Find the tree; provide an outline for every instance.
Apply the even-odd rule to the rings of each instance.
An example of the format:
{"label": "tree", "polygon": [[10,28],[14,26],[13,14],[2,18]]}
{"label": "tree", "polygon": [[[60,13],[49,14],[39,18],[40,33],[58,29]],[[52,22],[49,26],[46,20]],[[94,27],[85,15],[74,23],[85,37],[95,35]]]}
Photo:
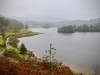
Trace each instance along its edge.
{"label": "tree", "polygon": [[19,40],[18,39],[14,37],[10,37],[8,40],[8,41],[11,46],[16,48],[17,46],[18,48],[18,44]]}
{"label": "tree", "polygon": [[4,43],[3,45],[6,46],[6,36],[5,38],[6,34],[6,33],[8,30],[7,29],[7,25],[8,27],[9,23],[8,19],[3,18],[5,17],[0,17],[0,33],[3,39]]}
{"label": "tree", "polygon": [[16,36],[16,34],[19,30],[20,29],[16,26],[13,26],[13,30],[15,34]]}
{"label": "tree", "polygon": [[64,26],[60,28],[59,28],[58,32],[65,33],[73,33],[74,32],[73,27],[74,26],[70,25],[68,26]]}
{"label": "tree", "polygon": [[20,52],[21,54],[25,54],[27,51],[26,47],[25,46],[23,42],[20,47]]}
{"label": "tree", "polygon": [[23,23],[20,22],[15,19],[8,19],[10,23],[11,26],[15,26],[19,29],[23,29],[24,27]]}
{"label": "tree", "polygon": [[94,74],[92,75],[100,75],[100,70],[99,65],[95,64],[97,65],[95,65],[92,67],[94,71]]}
{"label": "tree", "polygon": [[[52,75],[51,72],[52,67],[52,63],[54,59],[53,58],[56,52],[56,49],[52,47],[52,44],[50,44],[50,50],[47,50],[46,53],[49,52],[49,56],[46,57],[47,60],[49,57],[50,63],[50,75]],[[55,52],[54,53],[52,52],[54,49]]]}

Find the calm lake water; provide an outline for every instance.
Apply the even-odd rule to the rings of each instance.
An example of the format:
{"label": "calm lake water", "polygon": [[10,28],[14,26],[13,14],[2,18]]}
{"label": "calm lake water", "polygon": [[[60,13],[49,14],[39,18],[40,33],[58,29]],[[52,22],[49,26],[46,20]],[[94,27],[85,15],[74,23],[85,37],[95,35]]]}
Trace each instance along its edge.
{"label": "calm lake water", "polygon": [[70,67],[73,71],[80,72],[91,73],[93,72],[92,67],[95,63],[96,64],[100,65],[100,32],[83,32],[67,33],[57,33],[57,28],[51,28],[47,29],[43,28],[33,28],[32,30],[32,28],[29,30],[37,32],[42,32],[45,34],[42,34],[34,36],[22,38],[19,39],[20,41],[19,45],[23,42],[26,46],[28,50],[34,51],[34,54],[38,56],[39,57],[43,57],[41,56],[46,55],[46,50],[49,50],[49,44],[53,44],[53,47],[56,48],[57,54],[56,52],[56,56],[55,58],[60,61],[62,61],[64,65],[70,66]]}

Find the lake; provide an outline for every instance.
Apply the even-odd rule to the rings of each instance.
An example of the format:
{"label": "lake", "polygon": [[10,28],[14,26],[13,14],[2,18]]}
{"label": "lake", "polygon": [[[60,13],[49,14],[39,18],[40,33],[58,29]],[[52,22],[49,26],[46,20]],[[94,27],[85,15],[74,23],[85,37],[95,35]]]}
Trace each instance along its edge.
{"label": "lake", "polygon": [[95,63],[96,64],[100,65],[100,32],[83,32],[67,33],[59,33],[57,32],[57,28],[47,28],[49,29],[41,28],[30,28],[29,30],[37,32],[42,32],[45,34],[42,34],[34,36],[29,37],[19,38],[20,41],[19,46],[22,43],[24,43],[28,50],[34,51],[34,54],[38,56],[36,57],[43,57],[41,56],[46,55],[46,50],[49,50],[49,44],[52,44],[52,47],[56,48],[57,54],[56,52],[55,58],[58,60],[64,62],[62,63],[70,67],[73,71],[78,72],[92,73],[93,71],[92,67]]}

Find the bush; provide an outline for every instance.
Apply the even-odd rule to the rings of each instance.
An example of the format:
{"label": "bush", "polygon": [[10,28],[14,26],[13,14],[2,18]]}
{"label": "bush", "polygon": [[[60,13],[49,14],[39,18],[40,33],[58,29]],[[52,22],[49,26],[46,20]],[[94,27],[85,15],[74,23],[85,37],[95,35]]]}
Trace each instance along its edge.
{"label": "bush", "polygon": [[10,42],[8,42],[12,47],[16,48],[18,45],[19,40],[15,37],[11,37],[7,40]]}

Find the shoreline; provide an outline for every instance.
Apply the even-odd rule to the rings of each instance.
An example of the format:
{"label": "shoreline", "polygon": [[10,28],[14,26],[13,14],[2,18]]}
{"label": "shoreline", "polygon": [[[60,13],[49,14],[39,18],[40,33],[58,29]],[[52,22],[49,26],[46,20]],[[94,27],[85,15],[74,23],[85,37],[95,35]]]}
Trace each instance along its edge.
{"label": "shoreline", "polygon": [[[13,37],[20,38],[28,37],[36,35],[42,34],[44,33],[37,32],[33,32],[29,30],[25,30],[28,32],[24,33],[19,33],[15,35],[15,34],[10,35],[6,36],[5,40],[6,38],[6,47],[2,47],[4,46],[1,44],[0,44],[3,49],[4,50],[0,50],[0,52],[4,51],[5,49],[5,51],[10,48],[8,44],[8,40],[9,38],[15,36]],[[4,56],[4,53],[3,54]]]}
{"label": "shoreline", "polygon": [[[24,36],[22,37],[16,37],[19,38],[29,37],[31,36]],[[40,58],[37,54],[36,57],[37,55],[37,60],[41,58],[41,56]],[[81,72],[76,72],[72,70],[74,73],[79,73]],[[40,33],[36,35],[43,34],[44,34],[44,33]],[[27,50],[30,51],[32,50]],[[32,36],[34,36],[33,34]],[[65,66],[67,66],[66,64]],[[64,64],[63,63],[63,65],[64,65]]]}

